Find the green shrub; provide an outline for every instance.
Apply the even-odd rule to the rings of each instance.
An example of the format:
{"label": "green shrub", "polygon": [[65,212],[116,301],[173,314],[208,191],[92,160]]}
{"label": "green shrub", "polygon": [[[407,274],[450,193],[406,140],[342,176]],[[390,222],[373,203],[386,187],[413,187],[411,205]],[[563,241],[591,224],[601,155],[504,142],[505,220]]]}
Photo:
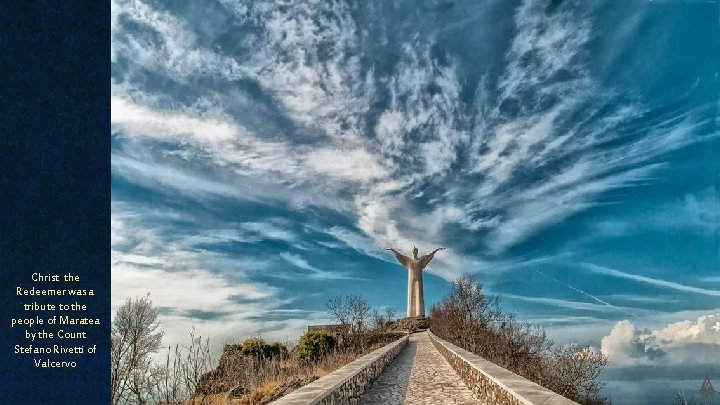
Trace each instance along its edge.
{"label": "green shrub", "polygon": [[266,358],[266,359],[278,357],[287,354],[287,349],[281,342],[276,342],[272,344],[268,344],[261,338],[255,337],[257,338],[249,338],[245,340],[239,345],[239,349],[242,355],[247,356],[251,356],[259,358]]}
{"label": "green shrub", "polygon": [[258,337],[253,338],[249,338],[243,341],[240,348],[241,353],[246,356],[266,357],[267,345],[264,340]]}
{"label": "green shrub", "polygon": [[268,346],[271,353],[272,357],[278,357],[282,356],[283,357],[287,356],[288,352],[287,347],[283,344],[279,342],[274,342],[274,343]]}
{"label": "green shrub", "polygon": [[301,363],[314,362],[318,360],[326,354],[331,349],[335,347],[336,341],[333,335],[325,330],[308,331],[298,340],[298,359]]}

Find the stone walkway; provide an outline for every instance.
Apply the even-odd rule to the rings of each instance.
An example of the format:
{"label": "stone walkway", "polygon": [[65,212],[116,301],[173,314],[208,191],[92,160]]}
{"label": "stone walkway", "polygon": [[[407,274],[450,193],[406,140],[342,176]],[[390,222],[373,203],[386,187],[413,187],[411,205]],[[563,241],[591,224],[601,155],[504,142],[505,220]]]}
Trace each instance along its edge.
{"label": "stone walkway", "polygon": [[468,388],[440,353],[436,350],[427,334],[423,332],[412,335],[405,348],[363,395],[360,399],[360,405],[375,405],[426,404],[430,405],[443,404],[479,404],[480,402]]}

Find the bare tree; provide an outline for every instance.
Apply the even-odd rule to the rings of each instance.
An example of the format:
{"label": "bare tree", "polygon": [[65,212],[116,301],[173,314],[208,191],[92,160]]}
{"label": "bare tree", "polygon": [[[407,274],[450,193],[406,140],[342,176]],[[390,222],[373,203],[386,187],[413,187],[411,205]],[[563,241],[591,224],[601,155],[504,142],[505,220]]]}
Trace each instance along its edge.
{"label": "bare tree", "polygon": [[154,308],[148,294],[144,297],[128,298],[125,303],[117,310],[111,331],[111,401],[113,405],[129,403],[146,404],[154,376],[157,372],[157,368],[153,364],[150,356],[159,350],[163,333],[159,328],[159,324],[157,320],[158,310]]}
{"label": "bare tree", "polygon": [[356,295],[350,295],[340,296],[338,295],[328,300],[327,307],[332,317],[338,322],[348,328],[351,334],[356,334],[362,332],[368,325],[368,321],[370,317],[372,308],[367,301],[363,297]]}
{"label": "bare tree", "polygon": [[570,344],[559,349],[555,349],[552,354],[546,357],[547,369],[553,371],[544,373],[543,384],[554,391],[568,398],[576,398],[582,403],[603,403],[600,399],[596,398],[603,386],[599,379],[608,358],[592,347]]}
{"label": "bare tree", "polygon": [[529,323],[518,322],[514,313],[503,313],[499,307],[499,297],[485,294],[482,285],[470,277],[464,276],[453,282],[452,288],[446,297],[431,309],[431,329],[435,334],[491,361],[571,399],[586,405],[605,404],[610,401],[599,394],[604,384],[598,379],[608,360],[605,356],[589,347],[575,345],[553,348],[553,343],[546,335],[543,329]]}
{"label": "bare tree", "polygon": [[381,314],[377,309],[373,309],[371,317],[372,321],[372,328],[375,330],[380,330],[384,328],[387,323],[387,319],[384,314]]}
{"label": "bare tree", "polygon": [[[177,345],[173,348],[169,347],[164,364],[159,366],[159,372],[154,374],[155,378],[152,395],[157,403],[172,404],[181,404],[195,393],[201,376],[214,368],[214,363],[210,352],[209,339],[197,336],[194,328],[190,333],[190,342],[188,346]],[[199,401],[193,403],[200,404],[206,402],[204,397]]]}
{"label": "bare tree", "polygon": [[385,307],[385,317],[386,321],[394,321],[396,318],[397,313],[394,307]]}
{"label": "bare tree", "polygon": [[338,295],[329,299],[326,305],[330,314],[334,319],[336,321],[342,325],[349,327],[351,318],[350,309],[348,305],[346,305],[346,297]]}
{"label": "bare tree", "polygon": [[353,332],[358,333],[362,332],[368,326],[368,322],[372,308],[371,307],[365,298],[355,295],[350,295],[346,297],[350,310],[352,322],[352,328]]}
{"label": "bare tree", "polygon": [[395,319],[396,313],[395,309],[391,307],[385,307],[384,313],[380,313],[376,308],[372,310],[371,318],[373,329],[381,329],[385,327],[387,323]]}

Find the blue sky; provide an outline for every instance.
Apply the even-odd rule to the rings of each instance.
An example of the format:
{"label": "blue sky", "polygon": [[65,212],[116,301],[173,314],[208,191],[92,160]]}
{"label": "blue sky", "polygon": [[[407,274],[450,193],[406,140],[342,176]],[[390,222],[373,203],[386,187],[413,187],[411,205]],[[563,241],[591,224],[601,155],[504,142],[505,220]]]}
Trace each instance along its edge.
{"label": "blue sky", "polygon": [[[113,304],[116,308],[126,297],[149,293],[161,309],[167,342],[179,340],[193,326],[220,344],[256,334],[279,339],[296,338],[308,323],[326,322],[325,302],[332,294],[361,293],[377,308],[391,306],[404,313],[407,275],[382,248],[392,245],[402,250],[447,247],[427,269],[425,293],[428,307],[446,293],[449,281],[463,273],[473,274],[523,319],[541,323],[559,343],[575,340],[592,344],[611,355],[611,365],[619,370],[650,366],[665,367],[671,375],[681,366],[720,363],[720,286],[718,93],[720,60],[719,5],[714,1],[369,1],[247,2],[228,0],[206,1],[112,1],[112,218]],[[613,389],[630,398],[619,376]],[[637,388],[634,399],[648,400]]]}

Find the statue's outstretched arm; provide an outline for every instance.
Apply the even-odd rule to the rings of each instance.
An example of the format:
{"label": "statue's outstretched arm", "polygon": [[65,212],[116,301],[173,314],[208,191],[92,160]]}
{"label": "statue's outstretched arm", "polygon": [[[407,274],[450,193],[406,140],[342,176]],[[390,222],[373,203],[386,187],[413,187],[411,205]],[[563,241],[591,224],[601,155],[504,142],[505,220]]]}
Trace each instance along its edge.
{"label": "statue's outstretched arm", "polygon": [[441,250],[443,250],[446,248],[437,248],[428,254],[421,257],[420,260],[421,264],[421,268],[423,268],[427,266],[433,258],[435,253]]}
{"label": "statue's outstretched arm", "polygon": [[400,263],[403,267],[407,267],[408,263],[410,262],[410,258],[402,254],[398,251],[393,248],[387,248],[386,250],[393,252],[396,258]]}

